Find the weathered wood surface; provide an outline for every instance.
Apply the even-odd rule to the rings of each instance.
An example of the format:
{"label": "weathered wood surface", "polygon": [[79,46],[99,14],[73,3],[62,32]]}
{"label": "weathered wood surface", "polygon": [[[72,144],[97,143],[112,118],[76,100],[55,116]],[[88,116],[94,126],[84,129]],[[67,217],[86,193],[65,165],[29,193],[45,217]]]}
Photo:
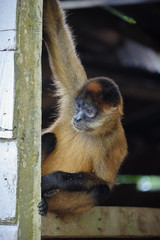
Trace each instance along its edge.
{"label": "weathered wood surface", "polygon": [[46,217],[42,217],[42,237],[89,237],[114,237],[118,238],[123,237],[155,237],[160,236],[160,209],[145,208],[123,207],[96,207],[85,213],[80,215],[76,215],[63,220],[59,218],[53,213],[48,213]]}
{"label": "weathered wood surface", "polygon": [[0,137],[3,138],[10,138],[12,137],[13,125],[13,118],[14,110],[13,112],[14,104],[14,51],[0,51]]}
{"label": "weathered wood surface", "polygon": [[16,216],[17,196],[17,177],[18,179],[17,170],[18,166],[17,159],[17,140],[12,139],[13,135],[13,127],[14,105],[14,55],[16,48],[16,14],[17,0],[6,0],[4,1],[0,1],[0,160],[1,164],[0,173],[0,240],[5,240],[9,239],[13,240],[17,240],[18,228]]}
{"label": "weathered wood surface", "polygon": [[7,0],[3,1],[0,1],[0,31],[3,30],[15,30],[16,28],[16,12],[17,0]]}
{"label": "weathered wood surface", "polygon": [[15,54],[15,96],[16,94],[15,103],[15,112],[14,116],[15,132],[15,136],[17,137],[18,157],[19,161],[18,176],[17,202],[18,216],[18,223],[19,229],[18,240],[36,240],[40,239],[41,232],[40,231],[40,227],[41,219],[38,213],[37,207],[41,194],[40,186],[41,176],[41,55],[42,33],[42,0],[24,0],[19,3],[17,10],[18,19],[17,36],[16,42],[17,50]]}
{"label": "weathered wood surface", "polygon": [[16,40],[15,42],[16,35],[16,31],[14,30],[8,30],[4,31],[0,31],[0,51],[15,51],[16,49]]}
{"label": "weathered wood surface", "polygon": [[10,226],[4,225],[2,226],[1,224],[0,229],[0,239],[3,240],[17,240],[18,232],[18,226],[12,226],[14,225]]}
{"label": "weathered wood surface", "polygon": [[114,6],[118,5],[140,4],[145,3],[158,2],[158,0],[82,0],[84,1],[80,0],[74,1],[75,0],[71,0],[69,1],[65,1],[61,3],[61,6],[66,9],[70,9],[83,8],[91,7],[104,6],[109,5]]}
{"label": "weathered wood surface", "polygon": [[14,53],[16,49],[16,12],[17,0],[8,0],[4,1],[1,1],[0,4],[0,138],[12,138],[13,134],[13,124],[14,102]]}
{"label": "weathered wood surface", "polygon": [[16,217],[16,200],[17,180],[17,150],[16,141],[0,141],[0,160],[1,164],[0,173],[0,222],[7,221],[9,222],[12,219]]}

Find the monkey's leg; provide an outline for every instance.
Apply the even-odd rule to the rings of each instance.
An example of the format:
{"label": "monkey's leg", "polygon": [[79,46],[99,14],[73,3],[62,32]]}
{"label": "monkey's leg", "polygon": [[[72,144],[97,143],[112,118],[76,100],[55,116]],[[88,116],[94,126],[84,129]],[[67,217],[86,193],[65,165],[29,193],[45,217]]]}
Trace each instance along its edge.
{"label": "monkey's leg", "polygon": [[41,145],[42,151],[42,161],[55,149],[57,141],[56,139],[56,135],[53,133],[49,132],[42,135],[41,143],[42,141],[42,147]]}
{"label": "monkey's leg", "polygon": [[96,205],[98,205],[105,201],[109,195],[110,189],[106,182],[92,174],[84,172],[73,173],[69,173],[57,171],[42,177],[42,201],[39,208],[39,210],[42,204],[43,206],[44,198],[46,199],[46,204],[44,207],[44,211],[38,211],[44,215],[47,213],[46,209],[48,204],[48,209],[57,213],[76,213],[81,212],[87,210]]}

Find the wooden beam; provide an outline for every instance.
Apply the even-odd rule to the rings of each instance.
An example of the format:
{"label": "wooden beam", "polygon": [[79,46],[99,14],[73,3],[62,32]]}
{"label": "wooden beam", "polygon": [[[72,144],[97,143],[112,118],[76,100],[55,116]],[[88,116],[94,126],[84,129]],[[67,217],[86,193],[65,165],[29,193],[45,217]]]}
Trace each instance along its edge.
{"label": "wooden beam", "polygon": [[85,8],[91,7],[104,6],[110,5],[112,6],[116,6],[134,4],[146,4],[150,3],[159,2],[159,0],[82,0],[65,0],[67,1],[62,1],[61,4],[62,8],[67,9]]}
{"label": "wooden beam", "polygon": [[96,207],[83,214],[72,216],[65,219],[61,219],[57,217],[54,213],[49,212],[46,217],[42,217],[42,237],[46,237],[50,238],[59,237],[63,238],[68,237],[114,237],[118,238],[123,237],[155,237],[160,236],[160,209],[145,208],[129,207]]}
{"label": "wooden beam", "polygon": [[25,0],[21,1],[18,1],[17,12],[17,27],[16,42],[17,50],[15,56],[15,109],[14,122],[15,126],[14,131],[14,135],[17,140],[18,156],[18,173],[17,202],[17,209],[18,239],[21,240],[36,240],[40,239],[41,231],[40,233],[41,219],[38,213],[37,207],[41,194],[40,184],[41,180],[41,54],[42,32],[42,0]]}

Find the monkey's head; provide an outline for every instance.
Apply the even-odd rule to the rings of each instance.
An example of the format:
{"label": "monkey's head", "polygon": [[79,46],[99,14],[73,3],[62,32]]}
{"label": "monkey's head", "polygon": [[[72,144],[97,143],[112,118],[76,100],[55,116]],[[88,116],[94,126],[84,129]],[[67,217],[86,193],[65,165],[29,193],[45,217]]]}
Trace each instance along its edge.
{"label": "monkey's head", "polygon": [[76,97],[75,102],[75,106],[76,112],[73,117],[72,121],[74,128],[78,131],[84,131],[89,133],[94,134],[106,133],[111,131],[113,127],[115,127],[117,121],[119,121],[120,117],[123,113],[123,107],[122,98],[118,86],[111,80],[107,78],[103,77],[95,78],[88,81],[79,91]]}

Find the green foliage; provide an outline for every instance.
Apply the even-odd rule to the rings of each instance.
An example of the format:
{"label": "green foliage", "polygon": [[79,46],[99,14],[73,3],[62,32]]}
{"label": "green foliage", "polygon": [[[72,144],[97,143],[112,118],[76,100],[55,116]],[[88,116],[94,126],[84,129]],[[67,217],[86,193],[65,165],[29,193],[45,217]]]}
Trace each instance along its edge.
{"label": "green foliage", "polygon": [[117,182],[121,184],[136,184],[137,188],[137,190],[142,191],[159,191],[160,189],[160,176],[151,175],[151,176],[134,175],[119,175],[117,179]]}
{"label": "green foliage", "polygon": [[128,16],[122,12],[114,8],[107,6],[103,9],[105,9],[112,14],[116,16],[129,23],[130,24],[136,24],[136,20],[133,18]]}

